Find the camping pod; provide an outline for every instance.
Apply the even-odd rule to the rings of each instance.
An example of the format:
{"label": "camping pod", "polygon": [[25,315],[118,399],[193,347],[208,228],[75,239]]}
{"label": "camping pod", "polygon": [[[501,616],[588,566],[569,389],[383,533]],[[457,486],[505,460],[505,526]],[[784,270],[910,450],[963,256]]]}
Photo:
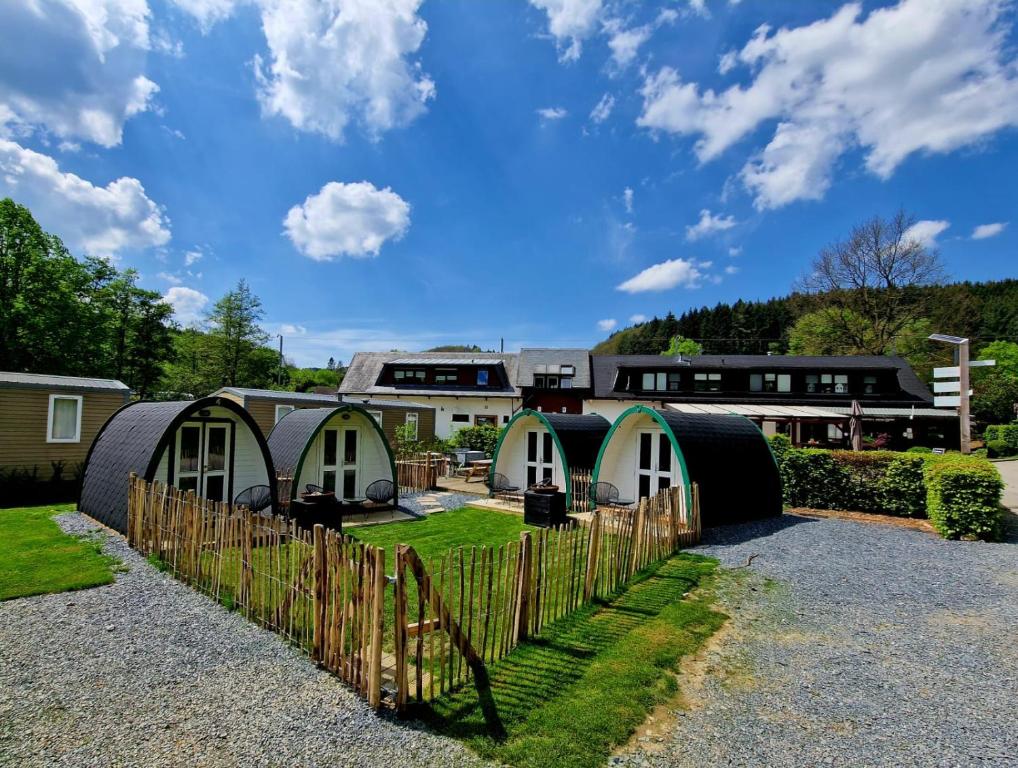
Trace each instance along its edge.
{"label": "camping pod", "polygon": [[[503,475],[511,486],[524,489],[546,480],[566,491],[566,508],[573,508],[571,473],[593,468],[601,445],[611,426],[605,418],[594,414],[576,414],[544,413],[536,410],[524,409],[515,415],[502,431],[493,456],[491,473]],[[492,481],[488,486],[494,488]]]}
{"label": "camping pod", "polygon": [[392,506],[397,504],[397,477],[394,459],[389,443],[375,417],[364,408],[350,403],[338,407],[310,408],[295,410],[285,415],[275,426],[269,436],[268,443],[274,464],[281,477],[293,478],[283,498],[284,505],[298,497],[310,484],[335,493],[337,499],[350,502],[363,501],[368,495],[368,489],[379,480],[390,481],[393,487]]}
{"label": "camping pod", "polygon": [[634,501],[652,496],[663,488],[695,482],[699,486],[701,519],[703,526],[727,524],[782,514],[781,484],[777,465],[768,442],[758,427],[745,416],[693,414],[635,406],[624,412],[616,419],[602,445],[595,466],[592,483],[607,482],[617,487],[621,500]]}
{"label": "camping pod", "polygon": [[258,426],[246,410],[226,398],[209,397],[190,401],[136,402],[121,408],[106,422],[93,442],[86,461],[78,510],[112,528],[126,534],[129,477],[132,472],[147,481],[157,480],[214,501],[231,502],[239,492],[252,486],[268,486],[275,503],[275,474],[267,445]]}

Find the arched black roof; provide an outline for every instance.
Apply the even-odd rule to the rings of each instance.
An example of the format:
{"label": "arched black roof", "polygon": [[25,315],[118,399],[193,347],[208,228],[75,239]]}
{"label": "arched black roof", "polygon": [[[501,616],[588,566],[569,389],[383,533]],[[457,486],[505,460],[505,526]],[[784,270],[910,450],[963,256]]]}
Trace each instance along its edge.
{"label": "arched black roof", "polygon": [[598,414],[579,414],[541,413],[545,421],[550,425],[557,437],[571,469],[592,469],[596,460],[601,445],[611,426],[608,420]]}
{"label": "arched black roof", "polygon": [[397,484],[397,475],[393,455],[387,438],[373,416],[360,406],[353,404],[345,404],[338,407],[296,409],[286,414],[274,427],[268,438],[268,447],[272,457],[273,465],[279,469],[293,472],[294,481],[291,485],[291,498],[295,498],[298,491],[297,481],[308,450],[313,440],[329,419],[339,413],[359,413],[374,427],[384,446],[388,456],[393,483]]}
{"label": "arched black roof", "polygon": [[734,414],[688,414],[670,410],[655,410],[642,406],[634,406],[619,416],[605,440],[595,466],[594,482],[604,479],[602,462],[605,449],[620,425],[630,416],[642,413],[652,417],[668,432],[680,464],[679,470],[691,482],[697,483],[700,493],[701,523],[705,526],[729,524],[778,515],[782,513],[782,496],[780,474],[768,441],[759,428],[749,418]]}
{"label": "arched black roof", "polygon": [[178,426],[199,410],[214,406],[223,407],[235,413],[251,430],[259,444],[265,462],[275,504],[275,475],[268,448],[259,428],[247,411],[231,400],[215,397],[207,397],[195,400],[154,402],[140,401],[124,406],[110,417],[96,436],[87,456],[78,506],[79,511],[123,533],[127,530],[128,483],[131,472],[148,481],[153,480],[161,453]]}
{"label": "arched black roof", "polygon": [[739,415],[689,414],[666,410],[657,411],[671,428],[681,447],[690,479],[699,485],[701,508],[701,521],[704,526],[728,524],[778,515],[782,513],[781,481],[776,462],[766,438],[758,427],[749,418]]}

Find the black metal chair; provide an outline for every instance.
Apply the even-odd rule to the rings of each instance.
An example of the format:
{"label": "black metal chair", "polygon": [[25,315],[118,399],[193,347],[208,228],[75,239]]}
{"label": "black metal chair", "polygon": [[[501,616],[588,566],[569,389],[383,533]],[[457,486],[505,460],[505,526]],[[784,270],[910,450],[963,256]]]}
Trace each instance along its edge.
{"label": "black metal chair", "polygon": [[620,500],[620,491],[615,485],[609,482],[602,481],[594,484],[592,491],[595,506],[604,506],[616,508],[626,508],[632,503]]}
{"label": "black metal chair", "polygon": [[369,484],[365,490],[365,496],[367,500],[375,504],[384,504],[395,498],[395,486],[390,480],[380,479]]}
{"label": "black metal chair", "polygon": [[520,489],[518,486],[514,486],[507,476],[501,473],[493,472],[485,481],[493,496],[502,498],[508,501],[512,499],[518,500]]}
{"label": "black metal chair", "polygon": [[272,502],[271,489],[268,485],[256,485],[245,489],[238,493],[234,500],[234,505],[246,507],[256,513],[260,512],[271,507]]}

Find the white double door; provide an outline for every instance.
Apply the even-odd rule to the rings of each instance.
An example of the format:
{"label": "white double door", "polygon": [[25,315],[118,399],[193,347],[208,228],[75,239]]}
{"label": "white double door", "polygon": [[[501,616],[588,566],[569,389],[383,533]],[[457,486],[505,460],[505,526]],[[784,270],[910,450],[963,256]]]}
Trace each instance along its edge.
{"label": "white double door", "polygon": [[636,468],[636,480],[637,498],[648,498],[656,494],[659,490],[671,487],[674,477],[674,459],[671,442],[667,434],[659,430],[641,430],[638,434],[638,452]]}
{"label": "white double door", "polygon": [[356,426],[323,429],[320,451],[319,474],[319,484],[327,491],[334,491],[338,498],[349,501],[362,499],[361,481],[359,469],[360,447],[360,431]]}
{"label": "white double door", "polygon": [[526,486],[530,487],[543,480],[554,482],[555,468],[555,457],[554,442],[551,434],[545,430],[528,430],[526,436],[525,462],[526,470]]}
{"label": "white double door", "polygon": [[182,425],[178,431],[173,484],[177,489],[194,491],[196,495],[215,501],[229,501],[231,438],[231,424],[227,422],[189,422]]}

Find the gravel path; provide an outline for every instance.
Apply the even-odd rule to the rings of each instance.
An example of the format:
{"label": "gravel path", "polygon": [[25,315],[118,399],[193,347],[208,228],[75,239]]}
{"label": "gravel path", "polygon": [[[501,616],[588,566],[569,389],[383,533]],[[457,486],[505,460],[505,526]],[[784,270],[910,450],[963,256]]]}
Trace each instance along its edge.
{"label": "gravel path", "polygon": [[[77,592],[0,602],[0,765],[35,766],[235,766],[299,765],[303,766],[474,765],[477,759],[456,743],[377,716],[338,680],[321,671],[267,630],[260,629],[151,567],[119,537],[109,536],[104,547],[129,567],[113,585]],[[86,518],[72,513],[56,518],[67,531],[84,532],[95,528]]]}
{"label": "gravel path", "polygon": [[665,714],[666,727],[641,739],[638,751],[615,759],[620,764],[684,766],[1018,766],[1018,545],[944,541],[924,532],[834,519],[817,520],[786,515],[780,519],[711,531],[699,551],[737,569],[722,589],[722,604],[734,619],[701,661],[706,674],[681,681],[688,708]]}

